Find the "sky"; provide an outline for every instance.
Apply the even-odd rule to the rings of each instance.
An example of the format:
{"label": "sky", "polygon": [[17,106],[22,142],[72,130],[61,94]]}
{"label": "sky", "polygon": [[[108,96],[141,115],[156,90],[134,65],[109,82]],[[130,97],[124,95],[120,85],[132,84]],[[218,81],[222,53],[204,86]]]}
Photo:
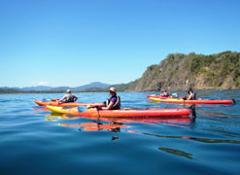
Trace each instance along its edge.
{"label": "sky", "polygon": [[57,86],[77,86],[97,81],[112,84],[132,81],[140,77],[150,64],[159,64],[169,53],[188,53],[192,52],[210,54],[227,50],[240,51],[240,0],[234,0],[39,0],[0,0],[0,86],[20,87],[40,85]]}

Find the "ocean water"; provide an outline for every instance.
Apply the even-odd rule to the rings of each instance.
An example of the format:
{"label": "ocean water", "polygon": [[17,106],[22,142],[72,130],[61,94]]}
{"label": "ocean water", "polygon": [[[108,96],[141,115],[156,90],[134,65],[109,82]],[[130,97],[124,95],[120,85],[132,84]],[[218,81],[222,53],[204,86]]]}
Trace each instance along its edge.
{"label": "ocean water", "polygon": [[[78,117],[53,115],[48,111],[41,107],[36,106],[33,101],[35,99],[47,99],[61,97],[61,94],[14,94],[0,95],[0,175],[9,175],[21,174],[42,175],[54,174],[63,175],[72,175],[79,174],[83,175],[96,174],[112,175],[129,174],[149,174],[153,175],[166,174],[186,174],[190,175],[223,174],[240,174],[240,90],[231,90],[227,91],[202,91],[198,92],[198,96],[202,98],[217,99],[234,99],[238,102],[234,105],[199,105],[195,107],[196,112],[195,121],[185,122],[143,121],[126,121],[117,122],[94,120]],[[150,92],[138,93],[132,93],[120,93],[122,100],[122,106],[130,108],[188,108],[189,106],[178,105],[174,104],[151,103],[145,98]],[[86,102],[103,102],[107,97],[108,93],[78,93],[79,101]]]}

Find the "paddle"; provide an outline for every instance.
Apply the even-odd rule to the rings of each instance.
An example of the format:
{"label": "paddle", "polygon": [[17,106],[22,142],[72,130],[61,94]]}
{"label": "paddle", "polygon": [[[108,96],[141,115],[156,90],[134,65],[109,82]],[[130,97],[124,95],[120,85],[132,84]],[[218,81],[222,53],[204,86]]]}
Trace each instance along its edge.
{"label": "paddle", "polygon": [[90,105],[86,106],[87,110],[92,108],[96,108],[96,109],[98,116],[98,121],[100,118],[99,110],[102,110],[101,106],[102,107],[106,105],[103,104],[102,106],[100,105]]}
{"label": "paddle", "polygon": [[102,105],[97,104],[99,105],[87,105],[88,110],[89,109],[92,108],[101,109],[101,107],[105,107],[105,104],[100,104]]}
{"label": "paddle", "polygon": [[54,102],[59,100],[59,98],[54,98],[50,100]]}

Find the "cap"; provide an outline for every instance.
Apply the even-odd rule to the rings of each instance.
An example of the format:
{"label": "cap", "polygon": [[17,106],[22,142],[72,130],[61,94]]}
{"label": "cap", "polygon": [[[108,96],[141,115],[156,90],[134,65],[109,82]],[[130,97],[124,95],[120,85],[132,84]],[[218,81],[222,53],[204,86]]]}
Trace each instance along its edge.
{"label": "cap", "polygon": [[110,87],[109,91],[114,92],[116,93],[116,89],[114,87]]}
{"label": "cap", "polygon": [[71,90],[69,89],[67,89],[66,93],[71,93]]}

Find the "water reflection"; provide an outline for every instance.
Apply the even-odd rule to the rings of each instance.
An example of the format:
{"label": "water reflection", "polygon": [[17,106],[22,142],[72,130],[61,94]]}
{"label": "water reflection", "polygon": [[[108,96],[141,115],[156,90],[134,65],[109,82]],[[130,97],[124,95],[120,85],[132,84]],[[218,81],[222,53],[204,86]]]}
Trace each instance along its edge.
{"label": "water reflection", "polygon": [[40,112],[48,111],[49,110],[45,107],[39,106],[34,106],[32,107],[35,111]]}
{"label": "water reflection", "polygon": [[46,116],[45,119],[46,121],[55,122],[61,120],[75,120],[78,118],[76,117],[71,117],[67,115],[64,114],[60,115],[62,114],[53,113],[51,114]]}
{"label": "water reflection", "polygon": [[[122,124],[123,123],[118,123],[113,121],[105,122],[107,121],[94,120],[90,120],[86,122],[85,121],[81,121],[80,124],[78,120],[80,118],[78,117],[73,117],[68,115],[62,114],[57,114],[51,113],[53,114],[48,115],[45,117],[46,121],[54,122],[58,122],[57,125],[59,126],[73,128],[80,128],[80,130],[85,131],[101,131],[103,130],[115,132],[119,132],[121,128],[126,128],[128,127]],[[71,121],[69,120],[76,120],[76,122],[74,123],[67,123],[67,121]],[[61,122],[65,120],[66,122]]]}
{"label": "water reflection", "polygon": [[[147,118],[136,118],[132,119],[122,118],[100,118],[76,117],[64,114],[59,114],[53,113],[47,116],[46,115],[45,120],[51,122],[57,122],[58,127],[59,126],[73,128],[80,128],[81,131],[102,131],[102,130],[114,132],[119,132],[124,128],[126,132],[133,133],[139,133],[136,131],[128,129],[130,128],[130,123],[147,123],[151,124],[156,123],[163,123],[171,125],[176,125],[183,124],[187,123],[187,124],[191,123],[192,120],[189,118],[175,118],[171,119]],[[70,122],[68,121],[74,121],[72,122],[68,123]]]}
{"label": "water reflection", "polygon": [[216,118],[217,117],[227,118],[236,116],[234,117],[238,117],[238,115],[224,113],[226,112],[224,111],[225,112],[221,111],[216,111],[218,112],[214,111],[200,110],[199,109],[199,114],[200,112],[202,116],[212,117]]}
{"label": "water reflection", "polygon": [[92,122],[84,122],[82,123],[71,124],[67,123],[59,123],[58,126],[68,127],[73,128],[79,128],[83,131],[101,131],[103,130],[115,132],[120,132],[121,127],[122,128],[126,128],[127,127],[121,124],[111,123]]}
{"label": "water reflection", "polygon": [[190,106],[189,109],[192,110],[192,121],[195,122],[197,116],[196,113],[196,105],[194,104]]}
{"label": "water reflection", "polygon": [[169,148],[165,147],[159,147],[159,150],[172,154],[178,156],[184,157],[190,159],[192,159],[192,154],[191,153],[187,153],[187,152],[176,149]]}
{"label": "water reflection", "polygon": [[168,136],[155,134],[149,133],[141,133],[145,135],[152,136],[161,138],[172,139],[180,139],[189,140],[205,143],[221,143],[236,144],[240,144],[240,140],[235,140],[221,139],[209,138],[199,137],[183,136]]}

